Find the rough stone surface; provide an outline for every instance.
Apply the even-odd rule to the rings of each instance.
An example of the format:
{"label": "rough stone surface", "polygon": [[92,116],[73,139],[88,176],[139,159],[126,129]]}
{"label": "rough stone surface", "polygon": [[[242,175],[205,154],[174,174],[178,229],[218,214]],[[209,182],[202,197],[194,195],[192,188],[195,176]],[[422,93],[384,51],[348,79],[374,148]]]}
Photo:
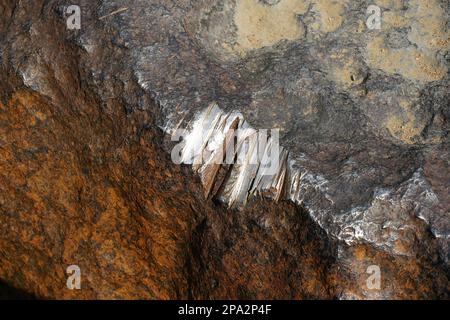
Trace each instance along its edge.
{"label": "rough stone surface", "polygon": [[[365,24],[368,1],[251,1],[169,1],[78,1],[82,11],[82,30],[67,30],[65,9],[71,1],[23,1],[3,0],[0,6],[0,274],[6,296],[16,287],[21,296],[44,298],[132,298],[155,299],[182,298],[218,298],[331,299],[404,298],[415,299],[448,298],[450,201],[449,144],[450,90],[449,65],[449,1],[375,1],[383,10],[382,30],[367,30]],[[281,143],[290,153],[294,169],[310,173],[301,190],[299,198],[277,202],[256,196],[242,209],[229,209],[217,199],[205,199],[200,178],[188,167],[172,164],[166,132],[180,124],[185,124],[215,100],[224,111],[239,110],[254,128],[282,128]],[[82,290],[67,290],[65,268],[74,263],[82,269]],[[367,266],[378,265],[382,273],[381,290],[367,289]],[[127,8],[113,16],[108,14],[122,8]]]}

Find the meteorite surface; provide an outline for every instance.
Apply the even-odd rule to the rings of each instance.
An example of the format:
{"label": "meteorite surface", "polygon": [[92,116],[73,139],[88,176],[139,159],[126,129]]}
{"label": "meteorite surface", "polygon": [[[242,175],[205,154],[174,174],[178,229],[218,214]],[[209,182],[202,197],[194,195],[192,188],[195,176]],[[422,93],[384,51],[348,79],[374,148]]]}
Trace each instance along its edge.
{"label": "meteorite surface", "polygon": [[[449,0],[371,1],[274,0],[179,1],[77,1],[81,17],[80,28],[68,28],[70,1],[6,1],[0,5],[0,63],[1,197],[0,278],[39,297],[264,298],[440,298],[448,296],[450,213],[449,183],[450,51]],[[174,164],[170,156],[175,143],[169,138],[179,128],[191,133],[185,144],[216,127],[221,128],[216,150],[227,138],[227,129],[279,130],[280,164],[269,180],[263,177],[260,167],[245,164],[216,166],[213,160],[190,168]],[[88,272],[86,290],[71,292],[64,288],[65,266],[76,263]],[[367,289],[367,266],[379,266],[383,278],[381,288]],[[368,22],[375,11],[367,11],[371,6],[379,9],[380,25],[375,27]],[[30,254],[28,247],[40,249]]]}

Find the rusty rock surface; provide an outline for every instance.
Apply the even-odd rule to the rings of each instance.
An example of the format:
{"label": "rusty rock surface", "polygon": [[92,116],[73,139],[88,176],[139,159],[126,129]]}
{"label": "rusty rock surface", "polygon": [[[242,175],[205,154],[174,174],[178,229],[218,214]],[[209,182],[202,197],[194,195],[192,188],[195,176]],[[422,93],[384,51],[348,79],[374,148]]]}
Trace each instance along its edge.
{"label": "rusty rock surface", "polygon": [[[35,298],[202,299],[234,298],[251,299],[419,299],[448,298],[449,288],[448,240],[449,206],[448,84],[446,43],[438,27],[433,39],[440,40],[429,45],[427,35],[411,29],[408,39],[440,61],[419,55],[433,72],[421,72],[402,64],[395,70],[386,61],[395,61],[395,53],[388,50],[385,61],[370,53],[400,34],[394,30],[380,43],[379,38],[367,40],[368,54],[348,62],[348,52],[331,52],[337,63],[323,64],[328,58],[317,55],[336,41],[331,34],[350,32],[352,24],[339,19],[345,7],[328,7],[324,1],[315,1],[312,6],[288,4],[283,10],[296,11],[304,20],[287,31],[259,29],[244,18],[247,10],[261,14],[262,19],[272,19],[269,7],[253,7],[250,1],[232,1],[230,5],[215,7],[205,0],[195,6],[193,1],[78,1],[82,11],[82,30],[67,30],[65,10],[70,1],[4,1],[0,2],[0,254],[0,281]],[[375,226],[372,234],[363,229],[362,241],[349,241],[343,234],[328,232],[326,220],[318,219],[312,210],[321,206],[325,195],[312,193],[304,205],[285,200],[277,202],[260,197],[252,198],[243,209],[229,209],[217,199],[204,199],[201,181],[188,166],[177,166],[171,161],[164,129],[179,116],[192,116],[214,98],[228,111],[237,106],[253,123],[262,127],[278,125],[287,129],[283,142],[297,154],[304,152],[315,158],[308,162],[310,170],[326,171],[330,178],[333,200],[340,200],[331,212],[337,214],[353,206],[370,210],[333,221],[338,225],[365,223]],[[410,15],[421,15],[420,3],[412,3],[409,9],[395,7],[396,1],[378,1],[390,9],[392,28],[402,28],[397,11],[410,10]],[[81,268],[81,291],[66,288],[66,267],[75,264]],[[381,289],[367,288],[367,267],[377,264],[381,271]],[[297,124],[306,134],[297,139],[288,116],[299,112],[305,115]],[[359,123],[354,144],[348,145],[346,129],[353,123]],[[412,106],[397,99],[392,110],[387,97],[400,93],[407,102],[414,96],[416,103]],[[306,53],[297,70],[300,78],[285,76],[301,54]],[[214,44],[221,36],[235,40],[221,51]],[[370,192],[377,186],[393,188],[388,197]],[[311,91],[299,101],[293,82]],[[287,109],[268,118],[274,103]],[[221,29],[229,22],[237,28],[229,35]],[[211,15],[224,22],[208,29]],[[128,8],[123,13],[98,19],[119,8]],[[363,180],[349,179],[352,171],[362,173]],[[347,174],[348,184],[339,184],[338,176]],[[297,42],[300,38],[316,43],[310,46]],[[386,215],[394,222],[383,227]],[[259,32],[256,38],[249,35],[255,27]],[[323,80],[320,75],[326,71],[330,78]],[[329,97],[318,94],[330,89]],[[264,79],[274,79],[272,84],[264,83]],[[395,89],[387,85],[397,81]],[[336,109],[326,109],[331,103]]]}

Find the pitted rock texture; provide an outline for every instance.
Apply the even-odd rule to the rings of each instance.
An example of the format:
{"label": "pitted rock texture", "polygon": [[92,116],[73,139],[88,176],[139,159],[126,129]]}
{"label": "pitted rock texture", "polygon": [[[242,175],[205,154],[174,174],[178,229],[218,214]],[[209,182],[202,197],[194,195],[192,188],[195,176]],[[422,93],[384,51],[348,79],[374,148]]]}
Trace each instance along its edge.
{"label": "pitted rock texture", "polygon": [[[447,206],[448,197],[439,197],[423,175],[425,163],[424,155],[431,153],[448,160],[449,60],[448,1],[376,1],[382,13],[381,30],[371,30],[366,27],[367,9],[372,1],[274,1],[241,0],[220,2],[206,0],[202,1],[109,1],[98,8],[101,16],[123,7],[129,9],[108,22],[108,26],[121,31],[116,41],[128,49],[127,67],[133,70],[141,86],[152,93],[161,106],[163,116],[159,125],[167,132],[179,127],[187,127],[193,117],[214,101],[226,112],[238,110],[255,129],[281,128],[281,143],[290,153],[293,172],[306,173],[299,196],[290,199],[306,207],[313,219],[332,236],[351,243],[370,243],[392,252],[401,231],[414,229],[414,219],[422,218],[442,244],[441,257],[448,261],[449,212],[441,209]],[[91,28],[77,34],[76,39],[81,47],[95,55],[100,36]],[[374,216],[378,203],[398,208]]]}
{"label": "pitted rock texture", "polygon": [[[449,172],[448,120],[449,116],[448,1],[375,1],[383,10],[382,30],[367,31],[364,24],[369,1],[221,1],[78,1],[82,11],[82,30],[67,30],[65,10],[70,1],[3,1],[0,6],[0,277],[3,283],[37,298],[141,298],[145,299],[208,298],[338,299],[397,298],[421,299],[448,298]],[[226,111],[239,110],[255,128],[282,128],[281,144],[289,149],[296,166],[311,173],[297,202],[252,198],[243,210],[231,210],[218,201],[204,198],[200,179],[187,167],[172,164],[164,131],[190,119],[214,100]],[[82,272],[82,290],[66,289],[67,265],[78,264]],[[382,277],[380,290],[367,289],[367,267],[371,265],[379,265]],[[246,12],[254,12],[256,20],[249,19]],[[120,13],[99,19],[123,7]],[[279,23],[280,15],[289,15]]]}

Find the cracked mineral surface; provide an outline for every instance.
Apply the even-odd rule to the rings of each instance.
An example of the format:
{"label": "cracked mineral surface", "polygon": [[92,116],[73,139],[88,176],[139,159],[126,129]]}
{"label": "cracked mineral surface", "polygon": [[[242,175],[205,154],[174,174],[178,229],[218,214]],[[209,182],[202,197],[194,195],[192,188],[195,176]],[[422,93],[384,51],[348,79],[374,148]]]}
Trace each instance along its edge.
{"label": "cracked mineral surface", "polygon": [[[0,7],[0,294],[40,298],[217,299],[449,299],[450,181],[450,141],[448,136],[450,112],[450,0],[378,0],[372,1],[296,0],[119,0],[99,1],[37,0],[33,1],[1,0]],[[264,152],[271,152],[279,141],[279,164],[275,173],[267,176],[263,165],[250,163],[255,154],[242,152],[243,148],[258,149],[248,138],[260,130],[279,130],[279,139],[269,135]],[[217,151],[235,139],[237,156],[242,155],[243,163],[219,164]],[[170,136],[180,128],[189,132],[181,152],[183,164],[175,164],[170,156],[176,142]],[[66,268],[73,264],[81,269],[81,290],[68,290]],[[81,28],[68,29],[69,5],[80,7]],[[380,8],[380,28],[371,29],[367,23],[371,4]],[[380,267],[380,288],[368,288],[369,266]],[[198,164],[189,160],[207,154],[206,162]],[[235,128],[242,131],[234,138],[228,133]],[[207,134],[213,143],[199,143]]]}

